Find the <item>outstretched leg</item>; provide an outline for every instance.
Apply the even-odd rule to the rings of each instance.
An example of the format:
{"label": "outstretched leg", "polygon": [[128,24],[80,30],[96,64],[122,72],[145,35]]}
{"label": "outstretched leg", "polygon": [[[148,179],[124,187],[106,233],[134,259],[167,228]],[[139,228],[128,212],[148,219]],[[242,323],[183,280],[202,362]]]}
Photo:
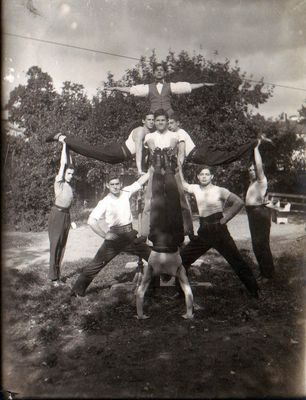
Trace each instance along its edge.
{"label": "outstretched leg", "polygon": [[185,296],[186,309],[186,313],[181,316],[185,319],[193,319],[194,315],[193,314],[193,296],[189,282],[186,273],[185,269],[182,264],[178,269],[177,276],[180,284]]}
{"label": "outstretched leg", "polygon": [[151,265],[149,264],[144,266],[144,272],[143,276],[142,281],[137,291],[136,296],[136,297],[137,319],[146,319],[150,317],[146,315],[143,312],[143,305],[145,292],[146,292],[149,286],[151,279],[153,270]]}

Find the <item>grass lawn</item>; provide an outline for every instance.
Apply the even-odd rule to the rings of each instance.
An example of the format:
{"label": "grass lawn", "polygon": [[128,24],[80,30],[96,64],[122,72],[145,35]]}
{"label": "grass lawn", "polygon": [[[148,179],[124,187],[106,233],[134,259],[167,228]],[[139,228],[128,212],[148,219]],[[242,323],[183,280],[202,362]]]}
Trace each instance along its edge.
{"label": "grass lawn", "polygon": [[[211,287],[193,287],[195,302],[202,308],[196,312],[194,321],[187,321],[181,318],[185,308],[183,300],[171,298],[175,293],[175,287],[158,288],[154,295],[145,297],[145,310],[152,318],[140,322],[134,317],[136,312],[132,284],[120,289],[113,283],[132,282],[135,273],[124,269],[125,263],[136,258],[125,255],[118,256],[103,270],[89,288],[86,297],[80,299],[70,298],[70,288],[82,267],[89,261],[84,259],[76,263],[64,263],[63,268],[66,284],[57,288],[52,288],[47,280],[47,270],[39,264],[17,268],[3,268],[3,385],[4,389],[20,393],[19,397],[60,398],[180,398],[294,396],[305,396],[305,360],[304,349],[305,327],[305,285],[304,258],[305,238],[293,242],[286,250],[280,250],[276,259],[276,276],[273,282],[261,285],[260,300],[250,299],[226,262],[212,250],[205,256],[202,267],[194,267],[191,271],[191,281],[211,282]],[[243,255],[248,258],[255,273],[256,269],[245,248]],[[25,241],[19,243],[21,251],[29,244]]]}

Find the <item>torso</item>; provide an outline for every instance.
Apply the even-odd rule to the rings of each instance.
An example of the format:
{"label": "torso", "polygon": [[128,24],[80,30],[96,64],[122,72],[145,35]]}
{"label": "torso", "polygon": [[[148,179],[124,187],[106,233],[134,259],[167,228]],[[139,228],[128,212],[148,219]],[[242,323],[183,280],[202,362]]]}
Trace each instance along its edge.
{"label": "torso", "polygon": [[202,187],[199,185],[190,185],[191,191],[194,195],[196,199],[200,218],[201,217],[207,217],[213,214],[223,212],[225,202],[228,197],[230,193],[227,189],[217,186],[213,185],[209,185],[209,187]]}
{"label": "torso", "polygon": [[63,180],[58,181],[56,180],[54,184],[55,198],[55,205],[60,206],[58,207],[68,208],[70,207],[73,200],[73,192],[72,188],[69,183],[68,183]]}
{"label": "torso", "polygon": [[169,147],[174,143],[178,143],[179,139],[179,136],[177,132],[172,132],[168,130],[163,133],[156,131],[152,133],[147,134],[145,137],[145,142],[151,138],[154,142],[155,146],[161,148],[161,149]]}
{"label": "torso", "polygon": [[252,206],[261,205],[265,203],[265,196],[267,189],[267,179],[265,178],[261,181],[257,180],[250,184],[246,194],[246,197],[245,202],[247,206]]}

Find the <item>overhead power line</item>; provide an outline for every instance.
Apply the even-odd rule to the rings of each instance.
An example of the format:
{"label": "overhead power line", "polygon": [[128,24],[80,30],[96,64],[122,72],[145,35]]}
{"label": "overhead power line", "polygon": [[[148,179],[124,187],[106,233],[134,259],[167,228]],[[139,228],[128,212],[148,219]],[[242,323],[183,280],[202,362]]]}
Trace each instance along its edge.
{"label": "overhead power line", "polygon": [[[17,34],[7,33],[9,32],[3,32],[3,34],[8,36],[20,38],[39,42],[49,44],[81,50],[87,51],[100,54],[104,54],[112,56],[139,61],[141,59],[135,57],[123,55],[115,53],[112,53],[104,51],[83,47],[52,41],[36,38],[21,35]],[[257,83],[263,83],[264,85],[268,85],[289,89],[302,91],[306,92],[306,89],[304,88],[295,87],[277,84],[263,81],[259,81],[245,78],[243,80],[252,82]]]}
{"label": "overhead power line", "polygon": [[104,54],[112,56],[135,60],[139,61],[139,58],[122,55],[114,53],[107,52],[94,49],[87,48],[73,45],[66,44],[58,42],[46,40],[20,35],[9,33],[4,32],[4,35],[21,38],[49,44],[55,45],[59,46],[72,48],[87,51],[97,53]]}

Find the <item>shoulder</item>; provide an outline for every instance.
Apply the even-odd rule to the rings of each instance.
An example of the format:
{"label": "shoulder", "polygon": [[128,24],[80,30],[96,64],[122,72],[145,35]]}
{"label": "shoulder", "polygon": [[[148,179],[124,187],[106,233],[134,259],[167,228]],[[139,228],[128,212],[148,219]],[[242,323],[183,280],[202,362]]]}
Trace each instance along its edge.
{"label": "shoulder", "polygon": [[63,175],[57,175],[55,178],[55,183],[65,183],[65,180]]}
{"label": "shoulder", "polygon": [[226,200],[232,193],[227,189],[223,187],[215,186],[215,190],[219,192],[221,199],[222,199]]}

